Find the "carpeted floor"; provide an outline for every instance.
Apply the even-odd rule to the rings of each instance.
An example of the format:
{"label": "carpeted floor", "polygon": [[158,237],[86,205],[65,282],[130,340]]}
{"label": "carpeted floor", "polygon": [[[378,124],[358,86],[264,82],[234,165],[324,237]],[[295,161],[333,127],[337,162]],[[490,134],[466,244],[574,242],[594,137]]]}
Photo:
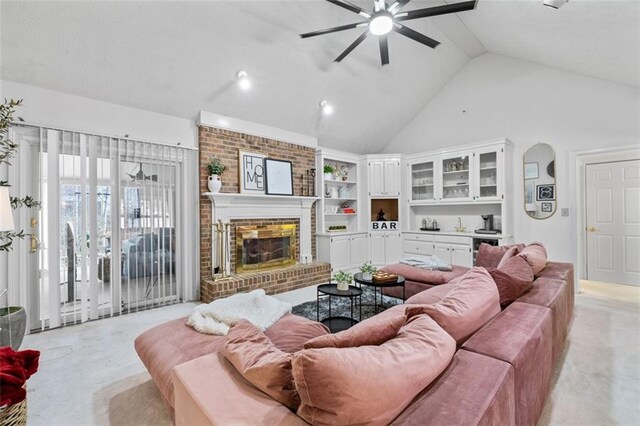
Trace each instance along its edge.
{"label": "carpeted floor", "polygon": [[[362,320],[372,317],[375,313],[374,308],[374,287],[362,286],[363,293],[361,297],[362,309]],[[351,304],[349,298],[332,296],[331,305],[331,316],[340,316],[351,317]],[[292,312],[297,315],[316,321],[318,317],[317,301],[311,301],[294,306]],[[329,317],[329,305],[328,296],[321,299],[320,303],[319,316],[320,320]],[[386,296],[382,295],[382,305],[387,308],[402,303],[401,299]],[[359,315],[360,311],[356,301],[354,308],[354,319],[360,320]],[[378,292],[377,301],[380,305],[380,294]],[[384,308],[378,308],[378,312],[384,310]]]}

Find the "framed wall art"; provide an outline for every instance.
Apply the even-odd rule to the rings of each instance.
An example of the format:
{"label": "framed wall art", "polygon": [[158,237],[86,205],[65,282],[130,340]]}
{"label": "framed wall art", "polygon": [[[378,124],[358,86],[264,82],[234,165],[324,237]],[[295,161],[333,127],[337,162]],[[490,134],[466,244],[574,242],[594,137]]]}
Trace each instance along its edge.
{"label": "framed wall art", "polygon": [[265,184],[266,194],[271,195],[276,195],[293,196],[293,176],[292,163],[289,161],[278,160],[266,158],[265,161]]}
{"label": "framed wall art", "polygon": [[536,195],[537,193],[536,201],[555,201],[555,185],[551,184],[545,184],[543,185],[537,185],[537,190]]}
{"label": "framed wall art", "polygon": [[239,185],[240,193],[265,194],[265,168],[264,164],[266,156],[262,154],[242,151],[239,151]]}

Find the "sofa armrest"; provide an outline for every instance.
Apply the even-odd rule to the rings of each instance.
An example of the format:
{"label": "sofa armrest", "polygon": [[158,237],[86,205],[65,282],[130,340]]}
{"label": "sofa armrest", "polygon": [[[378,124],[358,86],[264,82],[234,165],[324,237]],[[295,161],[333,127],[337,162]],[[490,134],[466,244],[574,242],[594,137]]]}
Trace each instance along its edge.
{"label": "sofa armrest", "polygon": [[209,354],[177,366],[173,369],[175,400],[175,426],[234,425],[264,424],[288,426],[308,424],[287,408],[248,383],[221,354]]}

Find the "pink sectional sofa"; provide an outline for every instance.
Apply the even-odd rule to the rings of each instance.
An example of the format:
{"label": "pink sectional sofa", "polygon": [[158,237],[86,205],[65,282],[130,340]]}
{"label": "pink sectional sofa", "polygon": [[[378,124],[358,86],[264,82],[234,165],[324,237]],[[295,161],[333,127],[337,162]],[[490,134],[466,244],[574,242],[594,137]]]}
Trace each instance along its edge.
{"label": "pink sectional sofa", "polygon": [[[448,367],[426,388],[415,397],[407,407],[391,424],[397,425],[535,425],[539,419],[551,387],[552,373],[564,348],[573,312],[574,296],[573,265],[551,262],[537,276],[532,288],[496,316],[460,345]],[[136,339],[135,347],[168,404],[175,412],[175,422],[179,425],[232,424],[307,424],[300,417],[255,388],[241,377],[224,357],[219,354],[224,344],[224,337],[202,335],[188,328],[182,319],[161,325],[142,334]],[[323,330],[321,324],[288,314],[265,333],[283,351],[292,352],[302,349],[303,343]],[[421,292],[408,299],[406,304],[423,304],[436,303],[446,295],[452,284],[443,284]],[[390,315],[390,309],[378,315]],[[401,310],[404,306],[395,306],[393,310]]]}

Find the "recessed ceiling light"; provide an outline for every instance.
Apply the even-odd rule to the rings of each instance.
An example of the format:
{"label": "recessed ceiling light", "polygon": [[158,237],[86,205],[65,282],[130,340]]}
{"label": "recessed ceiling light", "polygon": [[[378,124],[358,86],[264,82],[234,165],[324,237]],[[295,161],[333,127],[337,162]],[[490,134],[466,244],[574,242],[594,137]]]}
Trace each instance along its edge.
{"label": "recessed ceiling light", "polygon": [[238,84],[241,89],[244,90],[249,90],[251,87],[251,81],[249,80],[247,72],[243,70],[239,70],[236,75],[238,80]]}
{"label": "recessed ceiling light", "polygon": [[333,106],[326,101],[327,100],[322,100],[319,104],[323,114],[326,115],[330,115],[332,114],[334,110]]}
{"label": "recessed ceiling light", "polygon": [[393,28],[394,23],[393,18],[391,14],[387,12],[379,12],[370,20],[369,27],[370,32],[375,35],[384,35],[389,33]]}

